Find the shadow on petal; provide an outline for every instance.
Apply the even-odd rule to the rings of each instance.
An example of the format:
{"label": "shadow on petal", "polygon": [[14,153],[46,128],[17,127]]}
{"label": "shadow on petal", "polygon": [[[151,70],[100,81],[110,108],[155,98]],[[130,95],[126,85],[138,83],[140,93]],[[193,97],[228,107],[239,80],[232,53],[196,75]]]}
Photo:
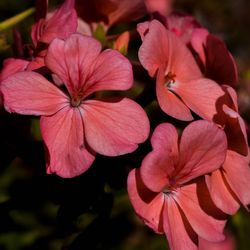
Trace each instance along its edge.
{"label": "shadow on petal", "polygon": [[197,179],[197,194],[199,202],[200,207],[202,208],[204,212],[218,220],[226,220],[228,217],[228,215],[226,214],[218,208],[216,206],[212,200],[210,196],[209,192],[204,180],[204,177]]}

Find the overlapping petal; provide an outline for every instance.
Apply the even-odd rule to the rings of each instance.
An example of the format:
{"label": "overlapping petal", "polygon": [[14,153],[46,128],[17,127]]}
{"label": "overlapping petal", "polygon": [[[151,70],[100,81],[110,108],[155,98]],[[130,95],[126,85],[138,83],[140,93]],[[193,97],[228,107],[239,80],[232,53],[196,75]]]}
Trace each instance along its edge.
{"label": "overlapping petal", "polygon": [[210,78],[216,81],[217,83],[222,84],[226,84],[231,86],[236,87],[238,80],[238,76],[237,67],[233,57],[227,49],[225,44],[222,40],[215,36],[211,34],[207,36],[205,48],[206,54],[206,77]]}
{"label": "overlapping petal", "polygon": [[167,85],[165,78],[165,75],[162,69],[160,68],[157,75],[156,90],[157,98],[160,106],[163,111],[174,118],[186,121],[190,121],[193,120],[193,117],[190,110],[176,94],[168,90]]}
{"label": "overlapping petal", "polygon": [[168,48],[168,43],[167,45],[168,40],[166,32],[164,27],[157,21],[153,21],[149,23],[147,21],[146,25],[148,25],[148,30],[143,40],[143,42],[139,50],[138,54],[140,61],[145,69],[146,69],[151,77],[155,76],[160,66],[165,66],[168,61],[168,57],[169,57],[168,53],[171,52]]}
{"label": "overlapping petal", "polygon": [[165,67],[165,71],[166,75],[170,72],[175,75],[179,81],[187,81],[200,78],[201,77],[201,73],[191,53],[183,42],[175,35],[166,29],[159,21],[154,20],[149,23],[149,29],[143,40],[143,42],[139,50],[139,58],[144,68],[148,70],[151,77],[155,76],[157,70],[161,67]]}
{"label": "overlapping petal", "polygon": [[29,61],[21,59],[9,58],[5,60],[4,60],[3,64],[3,68],[0,74],[0,79],[1,81],[5,80],[5,79],[13,74],[18,72],[23,71],[27,68],[27,66],[29,63]]}
{"label": "overlapping petal", "polygon": [[223,166],[223,168],[225,171],[225,177],[227,181],[231,188],[238,198],[242,204],[246,206],[250,204],[250,180],[249,155],[245,157],[233,151],[229,150],[227,152],[227,157],[225,162]]}
{"label": "overlapping petal", "polygon": [[94,92],[101,90],[126,90],[132,87],[133,82],[133,78],[132,67],[128,59],[118,52],[114,50],[105,50],[98,56],[95,63],[92,68],[88,77],[83,87],[84,97],[86,97]]}
{"label": "overlapping petal", "polygon": [[155,130],[152,136],[151,140],[153,151],[148,154],[144,159],[140,170],[142,179],[146,186],[151,190],[155,192],[161,192],[166,186],[170,186],[171,179],[169,179],[174,171],[178,158],[178,135],[176,130],[174,126],[170,124],[166,123],[164,124],[160,124]]}
{"label": "overlapping petal", "polygon": [[90,167],[93,162],[95,158],[94,154],[86,147],[84,136],[83,123],[81,115],[79,109],[75,108],[65,107],[52,116],[44,117],[46,116],[41,117],[41,130],[43,139],[48,150],[49,156],[47,167],[47,173],[55,173],[60,176],[65,178],[69,178],[77,176],[84,172]]}
{"label": "overlapping petal", "polygon": [[64,39],[74,32],[76,32],[77,26],[77,16],[76,12],[74,8],[75,1],[73,0],[65,0],[63,4],[51,14],[51,16],[46,18],[45,20],[40,18],[39,22],[34,25],[33,25],[31,34],[33,42],[36,46],[38,42],[41,42],[49,44],[53,39],[57,38]]}
{"label": "overlapping petal", "polygon": [[47,55],[45,58],[45,64],[53,73],[57,74],[59,78],[63,81],[71,95],[83,95],[82,91],[85,83],[91,72],[91,68],[95,62],[96,59],[100,53],[101,49],[101,45],[98,41],[91,37],[85,36],[78,34],[73,34],[65,41],[58,39],[54,39],[50,46],[49,46]]}
{"label": "overlapping petal", "polygon": [[201,117],[208,120],[212,120],[217,111],[216,105],[217,101],[220,97],[224,95],[224,93],[220,86],[215,82],[211,80],[203,78],[198,79],[187,82],[177,81],[168,88],[176,93],[190,109],[196,113]]}
{"label": "overlapping petal", "polygon": [[81,107],[81,108],[86,134],[86,139],[91,148],[102,155],[113,156],[125,154],[133,151],[138,147],[138,143],[142,143],[147,139],[149,132],[149,122],[145,111],[135,102],[127,98],[117,100],[113,101],[85,100]]}
{"label": "overlapping petal", "polygon": [[210,241],[217,242],[222,241],[225,237],[223,233],[224,225],[225,227],[226,220],[220,220],[216,219],[202,210],[198,197],[197,192],[197,184],[193,184],[185,185],[179,191],[176,200],[179,205],[180,206],[195,232],[201,237],[205,239]]}
{"label": "overlapping petal", "polygon": [[227,233],[226,236],[225,240],[224,240],[220,242],[213,242],[207,241],[201,238],[199,238],[199,250],[236,250],[236,244],[235,240],[231,234]]}
{"label": "overlapping petal", "polygon": [[156,232],[159,233],[163,233],[162,222],[162,213],[164,201],[164,197],[162,194],[158,194],[151,191],[145,186],[141,179],[140,174],[138,169],[134,169],[129,173],[128,177],[127,186],[129,198],[136,212],[144,221],[144,222]]}
{"label": "overlapping petal", "polygon": [[196,19],[192,16],[176,11],[175,11],[166,17],[166,25],[169,30],[177,35],[185,44],[189,44],[192,38],[192,35],[195,29],[200,28],[201,26]]}
{"label": "overlapping petal", "polygon": [[190,225],[188,221],[186,220],[185,216],[175,201],[172,197],[165,197],[166,200],[164,204],[163,217],[163,219],[164,231],[167,237],[169,243],[170,249],[179,250],[183,250],[183,246],[185,246],[185,249],[190,250],[197,250],[197,245],[195,241],[196,236],[194,235],[193,230]]}
{"label": "overlapping petal", "polygon": [[10,112],[15,112],[20,114],[39,115],[52,115],[62,108],[68,105],[69,101],[67,96],[59,89],[47,80],[41,75],[35,72],[29,72],[20,72],[12,75],[5,80],[1,84],[1,91],[4,97],[4,104],[6,109]]}
{"label": "overlapping petal", "polygon": [[237,199],[225,178],[225,175],[223,169],[219,169],[219,170],[214,171],[211,176],[207,175],[206,178],[206,183],[212,199],[215,204],[219,208],[224,212],[228,214],[235,214],[239,208],[240,204]]}
{"label": "overlapping petal", "polygon": [[223,130],[217,127],[214,123],[207,121],[203,120],[199,120],[190,124],[189,126],[184,129],[181,139],[180,144],[180,154],[179,163],[176,169],[175,175],[178,182],[183,183],[205,174],[213,171],[217,169],[222,165],[224,161],[226,156],[227,144],[226,136]]}
{"label": "overlapping petal", "polygon": [[248,144],[246,130],[245,122],[239,114],[239,113],[225,105],[223,105],[222,108],[224,112],[226,115],[226,123],[221,125],[225,125],[225,131],[227,135],[228,139],[228,148],[242,154],[246,156],[248,153]]}

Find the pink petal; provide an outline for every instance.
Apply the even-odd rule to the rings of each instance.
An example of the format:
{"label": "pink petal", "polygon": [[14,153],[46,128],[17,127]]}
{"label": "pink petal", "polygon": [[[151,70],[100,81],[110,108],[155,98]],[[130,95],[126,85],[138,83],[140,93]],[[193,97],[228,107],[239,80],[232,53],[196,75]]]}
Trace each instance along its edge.
{"label": "pink petal", "polygon": [[241,202],[242,204],[246,206],[250,204],[250,180],[249,155],[245,157],[233,151],[228,150],[226,160],[223,166],[223,168],[225,171],[225,177],[229,184],[231,188]]}
{"label": "pink petal", "polygon": [[201,77],[201,73],[191,53],[183,42],[176,36],[165,28],[159,21],[153,20],[149,25],[149,31],[145,36],[142,44],[139,50],[139,58],[144,68],[148,70],[151,77],[155,76],[157,70],[161,67],[165,67],[166,71],[166,75],[170,73],[174,74],[179,81],[187,81],[199,78]]}
{"label": "pink petal", "polygon": [[[177,194],[176,201],[183,211],[187,219],[192,226],[194,230],[200,237],[209,241],[216,242],[224,240],[223,230],[226,222],[226,220],[219,220],[206,213],[200,206],[200,202],[198,198],[197,189],[197,184],[194,183],[181,187]],[[207,198],[205,195],[203,198],[205,203]]]}
{"label": "pink petal", "polygon": [[147,21],[146,21],[142,23],[138,23],[137,26],[137,30],[140,35],[142,41],[143,41],[145,36],[147,33],[149,29],[149,26],[151,22]]}
{"label": "pink petal", "polygon": [[180,157],[178,166],[176,170],[175,177],[179,183],[183,183],[193,179],[197,177],[213,171],[217,169],[221,166],[225,159],[227,147],[227,143],[226,136],[223,130],[217,127],[214,123],[203,120],[199,120],[192,123],[184,129],[181,139],[180,144]]}
{"label": "pink petal", "polygon": [[91,72],[84,86],[83,93],[84,91],[84,97],[86,97],[94,92],[102,90],[126,90],[132,87],[133,81],[133,76],[132,67],[128,59],[118,52],[114,50],[105,50],[98,56]]}
{"label": "pink petal", "polygon": [[180,98],[173,93],[167,88],[164,73],[160,68],[157,75],[156,88],[157,99],[162,110],[169,115],[175,118],[180,120],[189,121],[193,120],[193,117],[188,107],[184,104]]}
{"label": "pink petal", "polygon": [[76,32],[77,26],[77,14],[74,8],[75,1],[73,0],[65,0],[63,4],[51,14],[51,17],[47,17],[46,20],[40,19],[40,21],[32,27],[32,36],[33,42],[36,46],[37,42],[39,42],[48,43],[48,44],[55,38],[65,39],[66,38],[71,34],[75,32]]}
{"label": "pink petal", "polygon": [[41,75],[37,73],[33,72],[19,72],[9,77],[1,83],[1,90],[4,96],[4,104],[6,109],[10,112],[14,112],[22,114],[37,115],[51,115],[55,113],[62,108],[69,104],[68,98],[63,92],[48,81]]}
{"label": "pink petal", "polygon": [[215,82],[208,79],[204,79],[200,79],[192,80],[193,81],[185,82],[177,81],[168,88],[177,94],[178,94],[185,104],[193,111],[201,117],[205,119],[212,120],[214,115],[217,113],[216,104],[219,98],[224,95],[224,93],[220,86]]}
{"label": "pink petal", "polygon": [[148,154],[144,159],[140,170],[141,176],[144,183],[149,189],[155,192],[161,192],[166,186],[170,186],[169,179],[174,170],[174,165],[178,158],[178,135],[176,130],[174,126],[168,123],[164,123],[157,126],[153,134],[151,139],[151,143],[154,150]]}
{"label": "pink petal", "polygon": [[235,199],[233,194],[231,190],[228,186],[228,184],[223,173],[223,170],[219,169],[219,170],[214,171],[211,176],[206,176],[206,181],[209,192],[212,199],[216,206],[224,212],[228,214],[232,215],[236,213],[240,206],[239,202]]}
{"label": "pink petal", "polygon": [[44,57],[42,56],[38,56],[36,57],[28,64],[27,69],[29,71],[37,70],[38,69],[45,66],[44,61]]}
{"label": "pink petal", "polygon": [[138,146],[137,144],[145,141],[149,134],[149,122],[145,112],[138,104],[131,100],[124,97],[123,99],[112,102],[107,102],[95,100],[87,100],[82,105],[82,113],[86,135],[86,139],[91,148],[98,153],[109,156],[115,156],[129,153],[135,150]]}
{"label": "pink petal", "polygon": [[84,34],[82,35],[92,36],[92,29],[91,24],[90,24],[86,22],[80,18],[78,18],[77,33]]}
{"label": "pink petal", "polygon": [[141,0],[135,0],[131,1],[125,0],[113,0],[113,4],[114,3],[116,7],[115,10],[110,12],[108,16],[109,24],[109,26],[113,25],[115,23],[124,23],[133,21],[137,20],[142,17],[146,14],[146,9],[143,1]]}
{"label": "pink petal", "polygon": [[65,108],[57,112],[55,115],[47,117],[41,117],[41,126],[42,136],[44,140],[48,150],[49,154],[49,160],[47,164],[47,173],[55,173],[60,176],[66,178],[70,178],[81,174],[85,172],[91,165],[94,160],[95,156],[86,148],[84,140],[84,135],[82,118],[79,110],[76,108],[65,107]]}
{"label": "pink petal", "polygon": [[149,13],[159,12],[161,15],[166,16],[168,15],[171,10],[172,6],[172,0],[144,0],[146,6]]}
{"label": "pink petal", "polygon": [[91,69],[95,61],[101,50],[101,45],[98,41],[91,37],[85,36],[78,34],[73,34],[65,41],[58,39],[54,39],[48,48],[48,52],[45,58],[45,64],[53,73],[57,74],[59,78],[63,81],[71,95],[77,94],[81,94],[82,88],[87,78],[91,74]]}
{"label": "pink petal", "polygon": [[207,241],[201,238],[199,238],[199,250],[236,250],[235,240],[232,235],[228,234],[224,240],[220,242],[215,242],[217,243]]}
{"label": "pink petal", "polygon": [[165,66],[168,60],[168,39],[165,27],[157,21],[155,20],[151,22],[150,22],[148,27],[149,29],[143,40],[143,42],[139,50],[138,54],[140,61],[145,69],[148,70],[150,76],[153,77],[155,76],[160,66]]}
{"label": "pink petal", "polygon": [[133,169],[128,176],[127,186],[129,198],[138,216],[142,218],[146,224],[150,227],[157,233],[163,233],[162,224],[162,210],[164,202],[164,196],[160,193],[161,194],[154,193],[148,189],[143,183],[140,176],[138,169]]}
{"label": "pink petal", "polygon": [[204,47],[205,47],[207,37],[209,34],[208,30],[207,30],[203,28],[195,28],[192,33],[191,41],[190,42],[192,47],[199,56],[199,57],[205,67],[206,62],[206,58],[205,51]]}
{"label": "pink petal", "polygon": [[8,77],[15,73],[22,71],[24,71],[29,63],[29,61],[23,60],[21,59],[9,58],[5,60],[4,60],[3,64],[3,68],[0,75],[0,80],[2,81],[6,79]]}
{"label": "pink petal", "polygon": [[163,217],[163,222],[164,230],[168,240],[170,249],[179,250],[197,250],[196,237],[192,228],[189,223],[186,219],[185,216],[171,196],[167,196],[164,204]]}
{"label": "pink petal", "polygon": [[227,135],[228,139],[228,148],[246,156],[248,153],[248,143],[247,139],[246,128],[244,120],[242,118],[237,112],[225,105],[223,105],[222,108],[224,112],[226,115],[227,119],[226,123],[221,125],[225,125],[224,129]]}
{"label": "pink petal", "polygon": [[227,93],[230,99],[230,103],[226,104],[228,103],[224,103],[227,105],[237,112],[238,112],[238,100],[236,91],[231,87],[227,85],[222,85],[223,90],[226,92],[226,95]]}
{"label": "pink petal", "polygon": [[76,0],[76,5],[77,11],[80,17],[84,20],[89,23],[98,22],[103,22],[110,27],[115,23],[121,23],[119,22],[125,23],[136,20],[142,17],[146,13],[146,9],[142,0],[136,0],[132,1],[124,0],[104,0],[106,1],[94,0],[90,1],[86,0]]}
{"label": "pink petal", "polygon": [[220,84],[225,84],[230,85],[234,87],[236,87],[238,79],[238,76],[237,67],[233,57],[227,49],[225,44],[222,40],[217,37],[213,35],[209,34],[207,38],[206,45],[205,50],[206,48],[206,77],[210,78],[214,80]]}
{"label": "pink petal", "polygon": [[185,44],[189,44],[191,41],[193,31],[197,28],[200,28],[201,26],[193,16],[190,16],[176,11],[167,16],[167,20],[166,25],[168,29],[179,37]]}

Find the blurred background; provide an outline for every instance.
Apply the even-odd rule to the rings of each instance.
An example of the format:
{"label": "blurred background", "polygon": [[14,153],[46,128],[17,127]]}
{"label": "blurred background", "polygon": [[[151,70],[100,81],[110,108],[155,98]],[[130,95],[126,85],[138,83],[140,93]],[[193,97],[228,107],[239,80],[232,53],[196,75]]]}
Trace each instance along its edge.
{"label": "blurred background", "polygon": [[[45,170],[44,150],[39,131],[39,119],[34,117],[22,116],[7,113],[1,108],[0,116],[0,250],[76,250],[80,249],[125,250],[161,250],[168,249],[165,237],[154,233],[143,224],[136,216],[128,200],[126,189],[126,180],[129,170],[140,165],[143,155],[150,150],[149,142],[144,143],[143,147],[132,154],[114,158],[98,156],[93,166],[84,175],[70,179],[65,179],[52,175],[46,175]],[[202,25],[209,29],[209,31],[223,38],[237,62],[239,73],[239,81],[238,90],[240,112],[245,120],[250,124],[250,0],[205,0],[201,1],[189,0],[177,0],[175,9],[194,15]],[[229,220],[226,229],[233,239],[236,250],[250,250],[250,216],[246,210],[242,209]],[[0,22],[34,6],[34,0],[19,1],[15,0],[0,0]],[[13,56],[13,29],[2,30],[0,25],[0,63],[1,67],[5,58]],[[20,31],[24,43],[30,43],[30,31],[34,16],[31,15],[13,27]],[[50,1],[51,6],[56,5],[62,1]]]}

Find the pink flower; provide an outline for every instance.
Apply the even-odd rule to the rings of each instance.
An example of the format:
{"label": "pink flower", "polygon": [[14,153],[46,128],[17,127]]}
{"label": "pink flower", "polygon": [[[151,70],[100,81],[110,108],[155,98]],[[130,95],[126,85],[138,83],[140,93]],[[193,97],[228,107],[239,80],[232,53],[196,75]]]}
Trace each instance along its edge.
{"label": "pink flower", "polygon": [[156,81],[156,93],[159,104],[163,111],[169,115],[181,120],[192,120],[193,118],[190,109],[201,117],[205,119],[211,120],[216,113],[216,103],[219,97],[223,95],[224,93],[219,85],[213,81],[202,77],[202,75],[191,53],[183,42],[175,35],[164,27],[160,22],[154,20],[151,22],[144,23],[139,25],[138,30],[141,35],[143,42],[139,50],[139,57],[140,61],[151,77],[157,76]]}
{"label": "pink flower", "polygon": [[132,152],[138,147],[138,143],[145,141],[149,132],[149,121],[144,111],[138,104],[127,98],[113,99],[89,99],[95,92],[103,90],[127,90],[133,85],[133,78],[131,66],[128,60],[116,51],[110,50],[101,51],[101,44],[93,38],[73,33],[67,40],[54,39],[50,45],[45,60],[46,66],[65,84],[59,87],[55,85],[36,72],[22,72],[14,74],[2,82],[1,90],[4,96],[5,108],[10,112],[32,115],[41,115],[41,132],[49,153],[49,159],[47,163],[47,172],[57,174],[63,177],[73,177],[86,171],[91,165],[95,157],[95,152],[109,156],[115,156]]}
{"label": "pink flower", "polygon": [[206,176],[206,181],[212,198],[217,207],[218,207],[223,211],[228,214],[232,214],[236,213],[242,203],[247,209],[247,205],[250,204],[250,170],[249,166],[250,160],[249,155],[246,157],[239,154],[233,151],[228,150],[227,153],[226,160],[223,165],[220,169],[213,172],[211,176]]}
{"label": "pink flower", "polygon": [[216,242],[225,239],[222,233],[225,222],[219,214],[219,210],[213,205],[205,184],[204,178],[196,178],[219,168],[224,161],[227,146],[225,133],[211,122],[200,120],[190,124],[183,132],[179,145],[177,131],[173,125],[166,123],[159,125],[155,130],[151,139],[153,150],[144,158],[141,168],[132,170],[129,175],[128,180],[128,192],[130,200],[136,212],[144,221],[151,228],[158,233],[165,233],[169,242],[171,249],[197,249],[198,240],[198,236],[206,240]]}

